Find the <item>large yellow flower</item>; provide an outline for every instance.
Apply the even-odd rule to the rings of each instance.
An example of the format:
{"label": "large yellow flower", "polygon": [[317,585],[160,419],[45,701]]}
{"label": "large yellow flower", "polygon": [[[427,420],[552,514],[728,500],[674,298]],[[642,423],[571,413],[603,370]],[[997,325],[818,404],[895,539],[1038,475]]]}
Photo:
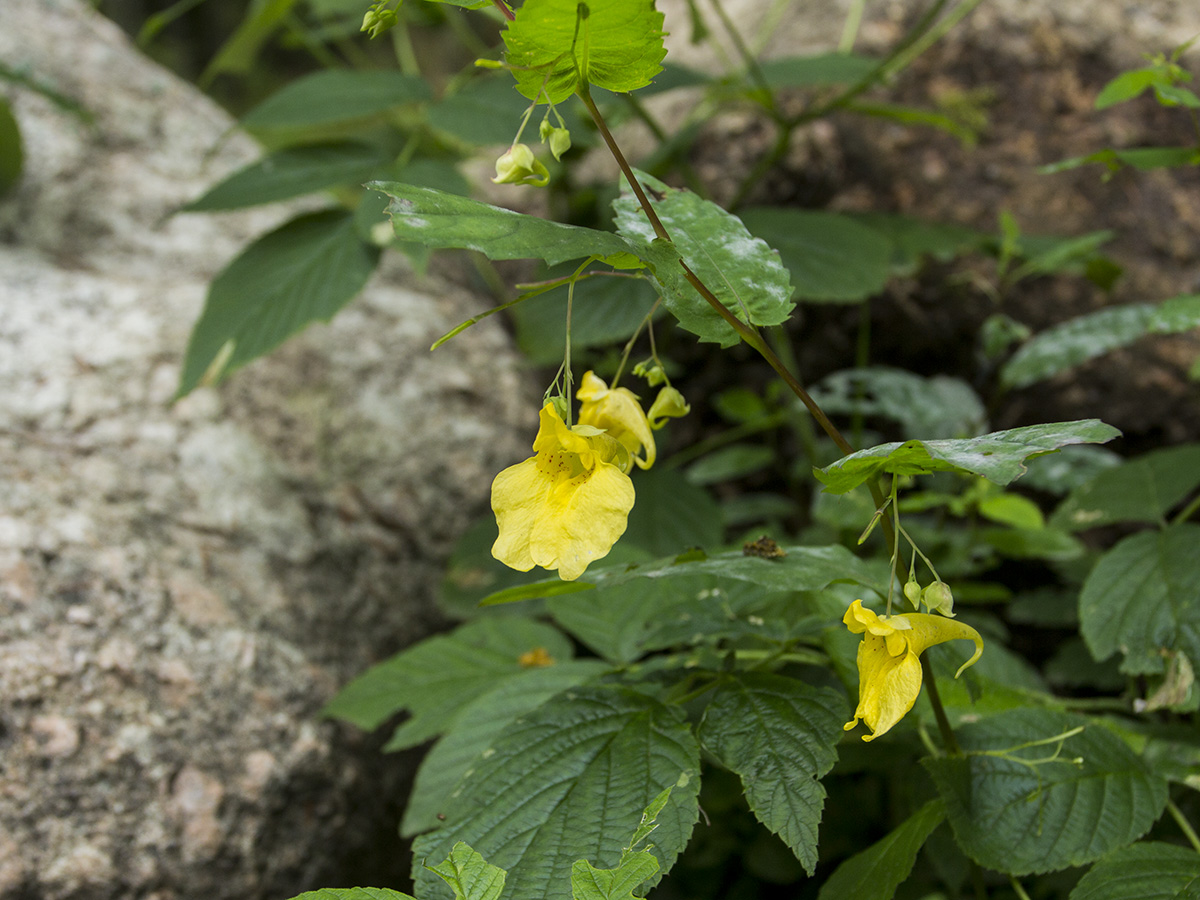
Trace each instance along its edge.
{"label": "large yellow flower", "polygon": [[535,565],[558,571],[562,580],[577,579],[592,561],[604,557],[625,530],[628,514],[634,503],[634,488],[625,470],[629,468],[629,452],[615,438],[586,423],[568,429],[551,402],[540,411],[540,427],[533,446],[536,455],[497,474],[492,486],[492,503],[500,533],[492,549],[493,556],[514,569],[527,572]]}
{"label": "large yellow flower", "polygon": [[956,673],[955,677],[979,658],[983,649],[983,640],[977,631],[969,626],[941,615],[914,613],[882,617],[862,606],[862,600],[855,600],[846,611],[843,620],[851,632],[865,634],[858,650],[857,663],[860,681],[858,705],[853,719],[843,727],[849,731],[862,719],[874,734],[863,736],[863,741],[870,741],[891,729],[914,705],[922,685],[922,673],[919,656],[929,646],[955,639],[971,639],[976,645],[976,652]]}
{"label": "large yellow flower", "polygon": [[579,422],[603,430],[624,445],[640,468],[648,469],[656,460],[656,447],[649,421],[636,395],[626,388],[608,388],[606,383],[589,370],[584,376],[576,395],[581,402]]}

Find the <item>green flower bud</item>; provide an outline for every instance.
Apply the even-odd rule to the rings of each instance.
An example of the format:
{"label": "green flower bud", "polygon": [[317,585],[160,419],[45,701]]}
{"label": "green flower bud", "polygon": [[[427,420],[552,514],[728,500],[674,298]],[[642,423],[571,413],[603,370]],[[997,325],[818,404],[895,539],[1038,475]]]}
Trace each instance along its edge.
{"label": "green flower bud", "polygon": [[913,577],[903,586],[903,593],[915,609],[919,609],[922,592],[921,586]]}
{"label": "green flower bud", "polygon": [[556,160],[561,160],[561,156],[571,147],[571,139],[569,130],[564,127],[554,127],[548,119],[543,119],[539,129],[540,138],[543,143],[548,143],[552,154]]}
{"label": "green flower bud", "polygon": [[549,173],[545,166],[536,159],[531,149],[523,143],[514,145],[496,161],[496,176],[491,180],[498,184],[526,184],[541,187],[549,182]]}
{"label": "green flower bud", "polygon": [[690,406],[685,401],[681,393],[673,387],[667,386],[662,388],[647,413],[647,418],[651,427],[656,430],[664,426],[667,417],[681,417],[690,412]]}
{"label": "green flower bud", "polygon": [[931,612],[936,611],[947,617],[954,617],[953,608],[953,597],[950,588],[944,582],[936,581],[924,589],[920,599],[929,608]]}
{"label": "green flower bud", "polygon": [[360,30],[369,34],[372,39],[384,33],[398,23],[398,16],[395,11],[386,9],[382,10],[371,9],[365,14],[362,26]]}

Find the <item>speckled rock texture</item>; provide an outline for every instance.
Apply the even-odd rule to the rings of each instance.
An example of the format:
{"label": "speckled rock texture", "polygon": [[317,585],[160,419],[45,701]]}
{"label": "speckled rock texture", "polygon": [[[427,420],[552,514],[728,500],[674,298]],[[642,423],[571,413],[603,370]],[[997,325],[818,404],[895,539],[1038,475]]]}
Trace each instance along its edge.
{"label": "speckled rock texture", "polygon": [[172,406],[183,348],[210,279],[245,243],[294,211],[280,208],[212,217],[170,213],[258,152],[204,96],[140,56],[118,29],[76,0],[3,0],[0,61],[80,105],[88,119],[16,84],[0,83],[20,122],[28,163],[18,188],[0,201],[0,897],[46,900],[277,898],[387,870],[398,789],[406,774],[364,742],[315,714],[346,679],[440,624],[431,599],[442,561],[459,532],[484,509],[493,472],[527,452],[534,406],[503,330],[485,322],[434,355],[431,340],[485,304],[455,288],[416,280],[393,261],[330,326],[317,326],[216,390],[204,389]]}

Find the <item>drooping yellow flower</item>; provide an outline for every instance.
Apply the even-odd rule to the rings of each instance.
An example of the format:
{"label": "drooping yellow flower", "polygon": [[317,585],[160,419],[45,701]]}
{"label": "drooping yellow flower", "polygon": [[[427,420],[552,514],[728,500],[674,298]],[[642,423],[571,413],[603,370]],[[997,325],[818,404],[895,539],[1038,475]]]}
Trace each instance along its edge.
{"label": "drooping yellow flower", "polygon": [[862,600],[855,600],[846,611],[843,620],[851,632],[865,634],[856,656],[860,681],[859,700],[853,719],[843,727],[847,730],[853,729],[861,718],[874,734],[864,736],[863,741],[871,741],[890,730],[914,705],[923,683],[919,655],[930,646],[954,639],[971,639],[976,645],[975,654],[956,671],[956,678],[979,658],[983,649],[983,640],[977,631],[964,623],[938,615],[914,613],[882,617],[862,606]]}
{"label": "drooping yellow flower", "polygon": [[604,381],[589,370],[584,376],[576,395],[581,402],[579,423],[601,429],[620,442],[628,451],[640,468],[648,469],[656,460],[656,447],[652,431],[646,414],[643,410],[636,395],[626,388],[610,389]]}
{"label": "drooping yellow flower", "polygon": [[494,557],[514,569],[527,572],[535,565],[558,571],[562,580],[576,580],[594,560],[604,557],[625,530],[628,514],[634,503],[634,488],[625,470],[629,468],[629,453],[615,438],[586,423],[568,428],[551,402],[540,411],[540,427],[533,446],[536,455],[499,473],[493,482],[491,498],[500,533],[491,551]]}

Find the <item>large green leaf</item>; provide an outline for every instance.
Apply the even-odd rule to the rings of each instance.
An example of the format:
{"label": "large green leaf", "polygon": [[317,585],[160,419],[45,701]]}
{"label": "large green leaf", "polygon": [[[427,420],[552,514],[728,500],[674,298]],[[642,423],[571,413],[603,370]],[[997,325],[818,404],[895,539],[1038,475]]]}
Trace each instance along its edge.
{"label": "large green leaf", "polygon": [[750,807],[760,821],[784,841],[811,876],[817,864],[818,827],[826,794],[819,780],[838,761],[836,748],[848,710],[843,696],[829,689],[814,687],[796,679],[768,673],[744,672],[723,679],[706,710],[700,732],[701,744],[726,767],[740,775]]}
{"label": "large green leaf", "polygon": [[428,100],[431,96],[428,83],[420,77],[393,71],[370,71],[326,70],[296,79],[252,109],[241,120],[242,127],[253,130],[313,127],[378,114],[404,104]]}
{"label": "large green leaf", "polygon": [[1007,387],[1024,387],[1052,376],[1132,342],[1147,333],[1154,307],[1148,304],[1130,304],[1106,309],[1073,319],[1043,331],[1020,348],[1001,369],[1001,383]]}
{"label": "large green leaf", "polygon": [[619,864],[611,869],[601,869],[593,866],[585,860],[577,860],[572,867],[571,884],[573,900],[638,900],[633,893],[641,884],[654,877],[660,868],[656,858],[647,850],[625,855]]}
{"label": "large green leaf", "polygon": [[416,891],[426,900],[446,895],[418,862],[423,858],[439,858],[457,841],[465,841],[509,874],[504,896],[512,900],[567,897],[573,861],[585,857],[601,867],[615,866],[644,809],[666,788],[676,784],[670,803],[660,815],[653,852],[665,873],[684,846],[698,816],[699,754],[695,738],[680,713],[639,692],[617,687],[582,687],[558,696],[516,722],[447,799],[445,827],[418,839],[414,846]]}
{"label": "large green leaf", "polygon": [[[645,564],[593,567],[587,575],[587,584],[599,587],[617,586],[639,579],[669,579],[702,575],[714,576],[750,583],[771,591],[820,590],[837,581],[852,582],[873,588],[878,587],[868,567],[844,546],[788,546],[782,548],[784,556],[770,560],[746,554],[742,551],[731,551],[708,556],[702,552],[690,553]],[[525,598],[540,595],[531,591],[540,586],[551,592],[560,579],[547,578],[525,588]],[[509,598],[502,591],[483,600],[483,606],[506,602]]]}
{"label": "large green leaf", "polygon": [[1052,524],[1066,529],[1077,530],[1120,522],[1162,523],[1172,509],[1200,485],[1200,443],[1156,450],[1101,472],[1089,481],[1073,490],[1052,516]]}
{"label": "large green leaf", "polygon": [[892,244],[891,268],[910,273],[927,255],[941,261],[949,261],[962,254],[981,249],[993,240],[991,236],[969,228],[941,222],[927,222],[898,214],[872,212],[849,214],[852,220],[882,233]]}
{"label": "large green leaf", "polygon": [[446,730],[469,703],[482,693],[496,688],[502,681],[530,676],[537,680],[536,670],[521,666],[520,656],[541,646],[555,660],[571,659],[571,647],[565,636],[552,627],[517,617],[484,618],[464,625],[451,634],[429,638],[375,666],[351,682],[328,703],[323,713],[349,722],[365,730],[373,730],[401,709],[409,709],[411,717],[398,728],[391,742],[394,748],[416,745]]}
{"label": "large green leaf", "polygon": [[1006,485],[1020,476],[1025,470],[1024,461],[1067,445],[1082,443],[1102,443],[1120,435],[1118,430],[1095,419],[1053,423],[1016,428],[962,440],[949,440],[892,442],[856,452],[814,473],[830,493],[844,493],[885,472],[897,475],[914,475],[940,471],[951,471],[982,476],[1000,485]]}
{"label": "large green leaf", "polygon": [[492,259],[541,259],[551,264],[592,256],[627,264],[633,261],[629,254],[636,252],[624,239],[612,233],[554,222],[428,188],[395,182],[373,182],[367,186],[392,198],[388,208],[397,237],[435,249],[456,248],[477,250]]}
{"label": "large green leaf", "polygon": [[893,245],[884,234],[847,216],[832,212],[781,208],[756,208],[743,211],[742,216],[747,228],[779,251],[780,257],[790,272],[797,298],[808,301],[858,302],[882,291],[890,274]]}
{"label": "large green leaf", "polygon": [[976,392],[964,381],[946,376],[924,377],[906,370],[886,367],[871,367],[835,372],[814,385],[810,392],[814,400],[830,415],[882,416],[903,423],[903,433],[911,437],[948,438],[972,437],[980,433],[988,420],[986,411]]}
{"label": "large green leaf", "polygon": [[493,687],[476,690],[457,714],[449,732],[438,741],[421,762],[402,822],[401,835],[407,837],[439,826],[438,817],[458,782],[514,720],[538,707],[555,695],[604,673],[609,667],[598,660],[565,660],[544,667],[532,668],[516,676],[502,677]]}
{"label": "large green leaf", "polygon": [[1161,673],[1165,668],[1164,650],[1183,651],[1193,662],[1200,659],[1200,525],[1184,523],[1160,530],[1143,532],[1126,537],[1104,554],[1085,581],[1079,600],[1081,632],[1095,660],[1104,660],[1120,649],[1125,656],[1120,669],[1128,674]]}
{"label": "large green leaf", "polygon": [[511,79],[501,72],[499,77],[482,76],[473,79],[459,91],[431,105],[428,110],[428,120],[430,125],[467,143],[478,145],[505,144],[511,143],[528,104],[515,89]]}
{"label": "large green leaf", "polygon": [[945,806],[939,799],[927,803],[902,824],[873,845],[841,863],[820,889],[817,900],[891,900],[897,888],[910,874],[918,853],[930,835],[945,818]]}
{"label": "large green leaf", "polygon": [[339,142],[287,149],[276,152],[234,173],[197,199],[183,206],[181,211],[194,212],[234,209],[287,199],[338,185],[362,183],[370,178],[388,158],[380,148],[349,142]]}
{"label": "large green leaf", "polygon": [[1141,842],[1122,849],[1096,863],[1082,878],[1071,893],[1070,900],[1200,900],[1200,856],[1193,849],[1157,842]]}
{"label": "large green leaf", "polygon": [[511,67],[520,92],[533,101],[559,103],[587,84],[617,92],[630,92],[651,83],[665,54],[662,14],[655,10],[653,0],[531,0],[527,0],[517,9],[515,20],[509,22],[503,36],[507,49],[507,62]]}
{"label": "large green leaf", "polygon": [[456,900],[499,900],[506,882],[506,873],[498,867],[487,862],[481,855],[462,841],[454,845],[445,861],[437,866],[428,866],[427,870],[439,876],[452,890]]}
{"label": "large green leaf", "polygon": [[734,330],[687,281],[677,261],[679,257],[739,320],[756,325],[770,326],[785,322],[794,306],[789,276],[778,256],[765,242],[752,236],[736,216],[686,190],[674,189],[643,173],[636,174],[671,239],[671,246],[657,239],[648,220],[633,194],[625,193],[614,204],[618,232],[640,248],[640,256],[655,265],[654,275],[661,287],[665,304],[684,327],[704,340],[730,347],[739,340]]}
{"label": "large green leaf", "polygon": [[353,214],[340,209],[299,216],[250,245],[212,281],[201,317],[194,326],[184,360],[178,396],[186,395],[207,375],[222,376],[269,351],[314,321],[327,321],[361,290],[378,263],[379,249],[362,241],[356,232]]}
{"label": "large green leaf", "polygon": [[[1145,764],[1115,734],[1083,717],[1049,710],[1024,708],[1005,712],[959,729],[957,738],[966,755],[922,759],[938,788],[960,848],[982,866],[1018,876],[1087,864],[1138,839],[1159,818],[1168,797],[1165,781],[1151,774]],[[1082,726],[1083,730],[1065,739],[1058,750],[1053,739]]]}

